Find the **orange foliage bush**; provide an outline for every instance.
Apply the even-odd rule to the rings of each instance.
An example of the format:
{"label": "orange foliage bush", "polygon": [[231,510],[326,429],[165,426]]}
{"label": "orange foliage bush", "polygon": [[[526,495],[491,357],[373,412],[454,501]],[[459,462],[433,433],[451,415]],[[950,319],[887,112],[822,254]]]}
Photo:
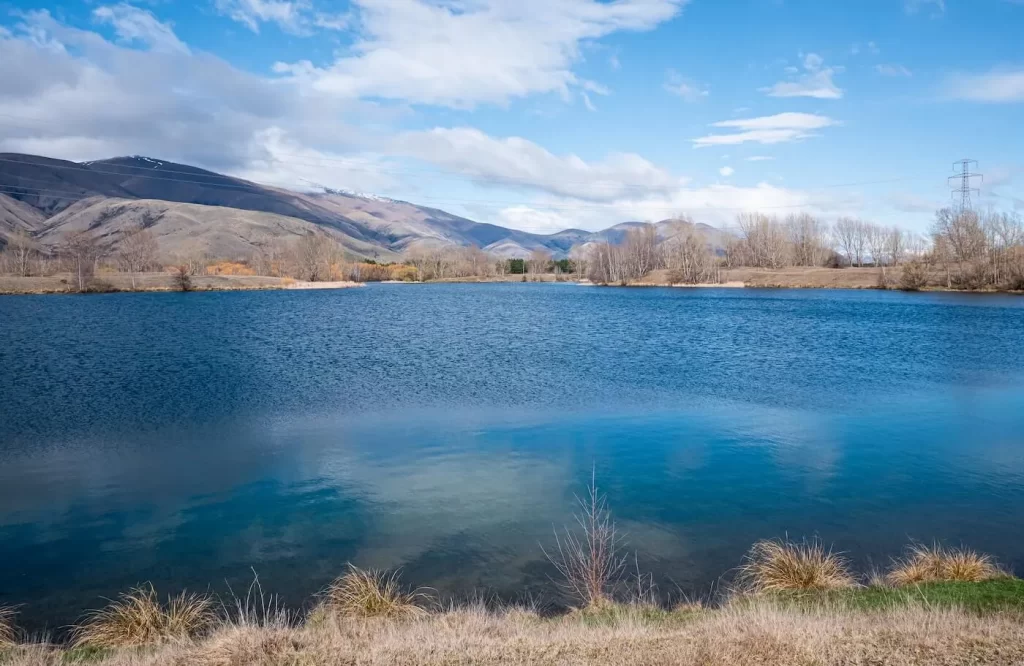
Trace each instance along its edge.
{"label": "orange foliage bush", "polygon": [[251,276],[255,275],[255,271],[244,263],[231,261],[220,261],[207,266],[207,274],[212,275],[247,276]]}
{"label": "orange foliage bush", "polygon": [[390,280],[405,281],[415,280],[417,273],[414,266],[402,264],[381,264],[361,262],[352,265],[349,275],[352,280],[366,282],[386,281]]}

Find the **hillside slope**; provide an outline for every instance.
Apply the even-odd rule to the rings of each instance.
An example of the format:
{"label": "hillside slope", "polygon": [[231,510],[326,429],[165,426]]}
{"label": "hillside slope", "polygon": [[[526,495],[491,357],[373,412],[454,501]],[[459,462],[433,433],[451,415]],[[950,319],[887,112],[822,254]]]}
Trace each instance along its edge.
{"label": "hillside slope", "polygon": [[28,235],[33,235],[45,224],[46,218],[44,214],[28,205],[0,192],[0,247],[5,246],[10,235],[16,233]]}
{"label": "hillside slope", "polygon": [[371,257],[386,261],[399,258],[396,254],[368,242],[353,238],[332,227],[320,225],[295,217],[227,207],[142,199],[129,200],[93,197],[77,202],[49,219],[36,236],[42,245],[58,245],[69,233],[91,231],[104,249],[116,248],[125,230],[141,225],[152,232],[162,253],[169,257],[202,254],[212,257],[241,258],[249,256],[255,248],[265,246],[277,241],[289,241],[319,230],[334,238],[353,255]]}
{"label": "hillside slope", "polygon": [[[30,155],[1,153],[0,164],[0,243],[15,229],[25,230],[43,245],[58,246],[72,231],[88,231],[109,248],[116,248],[125,227],[141,223],[154,228],[162,253],[203,252],[214,257],[245,258],[259,246],[278,241],[287,241],[318,230],[335,238],[353,255],[387,261],[412,250],[445,247],[477,247],[503,257],[524,257],[538,248],[558,257],[566,257],[572,247],[603,240],[619,243],[638,222],[624,223],[597,233],[571,229],[548,235],[534,234],[456,216],[439,209],[379,197],[355,195],[340,191],[298,192],[264,185],[186,165],[138,156],[79,163]],[[681,222],[658,222],[659,237],[664,240],[679,232]]]}

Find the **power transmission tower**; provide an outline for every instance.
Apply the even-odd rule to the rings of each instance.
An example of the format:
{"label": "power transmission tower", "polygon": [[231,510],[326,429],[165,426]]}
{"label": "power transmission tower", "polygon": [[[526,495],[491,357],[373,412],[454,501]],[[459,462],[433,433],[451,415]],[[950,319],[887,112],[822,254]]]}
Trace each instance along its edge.
{"label": "power transmission tower", "polygon": [[980,179],[983,183],[983,176],[979,173],[972,172],[972,165],[976,170],[979,162],[969,159],[963,159],[954,163],[953,167],[956,175],[950,176],[948,180],[952,189],[951,196],[960,213],[972,210],[972,192],[980,196],[980,189],[972,187],[972,179]]}

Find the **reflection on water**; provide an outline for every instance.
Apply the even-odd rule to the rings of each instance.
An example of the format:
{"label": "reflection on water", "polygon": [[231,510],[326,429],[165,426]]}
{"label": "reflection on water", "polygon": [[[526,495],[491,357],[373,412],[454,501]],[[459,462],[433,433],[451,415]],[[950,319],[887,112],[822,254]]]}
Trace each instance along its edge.
{"label": "reflection on water", "polygon": [[911,538],[962,541],[1024,568],[1024,362],[1022,301],[868,293],[635,291],[528,285],[380,286],[341,293],[146,295],[1,300],[0,562],[0,604],[20,603],[28,626],[57,626],[126,586],[148,579],[162,589],[240,589],[257,569],[265,587],[298,604],[352,561],[363,566],[403,567],[407,581],[461,596],[484,589],[508,596],[551,591],[540,544],[550,543],[552,529],[565,523],[593,468],[640,562],[669,590],[706,591],[758,537],[818,535],[853,554],[859,565],[882,564]]}

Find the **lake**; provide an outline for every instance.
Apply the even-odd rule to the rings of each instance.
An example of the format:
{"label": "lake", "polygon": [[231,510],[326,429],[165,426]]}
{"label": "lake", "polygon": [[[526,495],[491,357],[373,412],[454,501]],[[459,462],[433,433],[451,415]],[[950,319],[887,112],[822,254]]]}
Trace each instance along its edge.
{"label": "lake", "polygon": [[912,539],[972,545],[1024,573],[1024,298],[1010,296],[722,289],[632,289],[515,284],[379,285],[343,290],[3,297],[0,305],[0,604],[21,604],[22,625],[57,628],[136,582],[152,581],[163,595],[183,589],[243,593],[257,571],[264,589],[297,606],[352,562],[361,566],[402,567],[404,581],[456,596],[554,597],[544,553],[594,472],[641,568],[653,573],[663,594],[707,594],[761,537],[817,537],[848,553],[860,570],[883,566]]}

